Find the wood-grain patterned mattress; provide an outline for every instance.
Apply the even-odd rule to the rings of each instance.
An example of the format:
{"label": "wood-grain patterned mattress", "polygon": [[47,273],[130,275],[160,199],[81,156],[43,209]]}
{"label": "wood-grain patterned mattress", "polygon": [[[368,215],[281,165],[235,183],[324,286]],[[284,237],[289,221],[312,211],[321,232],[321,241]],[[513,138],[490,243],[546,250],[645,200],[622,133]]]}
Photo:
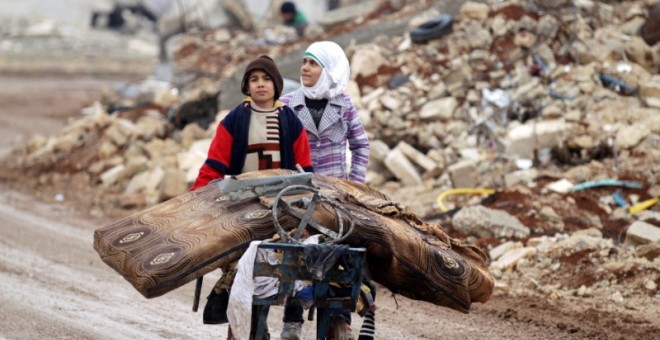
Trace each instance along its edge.
{"label": "wood-grain patterned mattress", "polygon": [[[214,182],[205,187],[177,197],[98,229],[94,232],[94,247],[104,262],[117,271],[143,295],[148,298],[160,296],[240,257],[252,240],[271,238],[275,232],[270,205],[273,198],[262,197],[233,200]],[[385,195],[365,185],[315,174],[312,179],[323,195],[343,205],[351,214],[356,227],[346,241],[350,246],[367,248],[367,265],[373,279],[397,294],[467,312],[472,302],[484,302],[488,300],[494,287],[494,280],[486,264],[486,256],[478,248],[449,237],[439,225],[422,221],[406,208],[392,201]],[[320,203],[312,216],[313,220],[328,228],[336,231],[339,224],[331,207]],[[240,175],[237,179],[244,179],[286,175],[293,173],[285,170],[271,170]],[[277,220],[287,230],[297,226],[300,220],[283,213]]]}

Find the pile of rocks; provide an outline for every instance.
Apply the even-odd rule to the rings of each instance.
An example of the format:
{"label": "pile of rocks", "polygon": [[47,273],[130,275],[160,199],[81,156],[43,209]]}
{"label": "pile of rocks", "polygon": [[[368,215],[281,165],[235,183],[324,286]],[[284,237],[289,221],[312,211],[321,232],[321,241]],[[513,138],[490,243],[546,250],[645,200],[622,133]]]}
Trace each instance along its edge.
{"label": "pile of rocks", "polygon": [[[660,195],[660,76],[660,44],[649,46],[641,36],[649,7],[658,1],[604,2],[585,0],[575,1],[505,1],[495,4],[465,3],[454,21],[453,33],[422,45],[413,44],[409,36],[379,37],[372,43],[347,47],[353,71],[350,92],[370,136],[371,152],[367,183],[430,218],[437,212],[436,197],[447,188],[497,188],[499,198],[490,203],[464,208],[443,223],[447,230],[478,244],[491,251],[492,268],[503,285],[525,277],[531,288],[550,294],[588,296],[603,296],[599,288],[608,287],[608,296],[617,301],[631,294],[656,294],[658,281],[660,203],[650,209],[648,216],[630,214],[626,207]],[[115,96],[85,109],[82,116],[58,136],[33,138],[20,157],[17,167],[26,173],[39,175],[39,183],[75,187],[90,186],[104,193],[92,199],[114,202],[124,208],[143,208],[186,192],[204,161],[214,129],[228,111],[220,110],[206,129],[195,123],[173,127],[172,108],[200,105],[195,100],[217,86],[216,82],[198,83],[182,92],[168,85],[145,81],[122,106]],[[263,51],[275,56],[287,47],[265,45],[239,46],[240,35],[222,30],[186,38],[177,53],[182,60],[224,78],[230,76],[245,59]],[[609,189],[574,191],[576,183],[601,179],[627,179],[640,184],[635,188],[618,189],[618,201]],[[591,264],[598,265],[587,276],[593,281],[569,281],[576,271],[583,271]],[[431,9],[410,21],[411,28],[438,14]],[[446,203],[451,207],[472,205],[482,198],[477,197]]]}

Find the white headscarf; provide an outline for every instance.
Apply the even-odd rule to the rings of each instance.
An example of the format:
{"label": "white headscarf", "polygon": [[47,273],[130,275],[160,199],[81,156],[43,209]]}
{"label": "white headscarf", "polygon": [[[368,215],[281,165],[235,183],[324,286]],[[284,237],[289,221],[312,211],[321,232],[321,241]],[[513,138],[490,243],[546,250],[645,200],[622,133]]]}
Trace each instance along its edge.
{"label": "white headscarf", "polygon": [[321,75],[315,85],[311,87],[303,86],[303,92],[306,97],[312,99],[330,99],[344,92],[347,87],[350,75],[350,68],[348,60],[342,48],[337,44],[331,41],[322,41],[311,44],[305,52],[304,57],[308,57],[314,59],[323,69]]}

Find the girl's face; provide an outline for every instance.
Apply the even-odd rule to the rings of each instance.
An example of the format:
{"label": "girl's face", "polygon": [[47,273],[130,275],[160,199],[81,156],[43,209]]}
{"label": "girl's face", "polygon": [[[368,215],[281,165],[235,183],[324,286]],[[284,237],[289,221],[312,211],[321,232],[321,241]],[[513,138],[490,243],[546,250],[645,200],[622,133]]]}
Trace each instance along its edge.
{"label": "girl's face", "polygon": [[311,87],[315,85],[319,79],[322,73],[323,69],[314,59],[308,57],[304,57],[301,69],[301,80],[304,86]]}
{"label": "girl's face", "polygon": [[250,96],[257,106],[267,108],[273,107],[275,102],[274,97],[275,93],[273,81],[268,74],[260,70],[255,70],[250,75],[248,79],[248,87]]}

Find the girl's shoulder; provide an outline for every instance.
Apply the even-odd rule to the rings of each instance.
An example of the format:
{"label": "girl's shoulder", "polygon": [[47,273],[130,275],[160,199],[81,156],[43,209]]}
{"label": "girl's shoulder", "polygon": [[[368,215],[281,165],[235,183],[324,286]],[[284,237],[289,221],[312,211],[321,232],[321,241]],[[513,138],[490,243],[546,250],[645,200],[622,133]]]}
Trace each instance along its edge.
{"label": "girl's shoulder", "polygon": [[357,110],[357,108],[354,102],[350,96],[346,93],[342,93],[332,98],[329,103],[330,104],[341,107],[341,111],[345,114],[358,111]]}

